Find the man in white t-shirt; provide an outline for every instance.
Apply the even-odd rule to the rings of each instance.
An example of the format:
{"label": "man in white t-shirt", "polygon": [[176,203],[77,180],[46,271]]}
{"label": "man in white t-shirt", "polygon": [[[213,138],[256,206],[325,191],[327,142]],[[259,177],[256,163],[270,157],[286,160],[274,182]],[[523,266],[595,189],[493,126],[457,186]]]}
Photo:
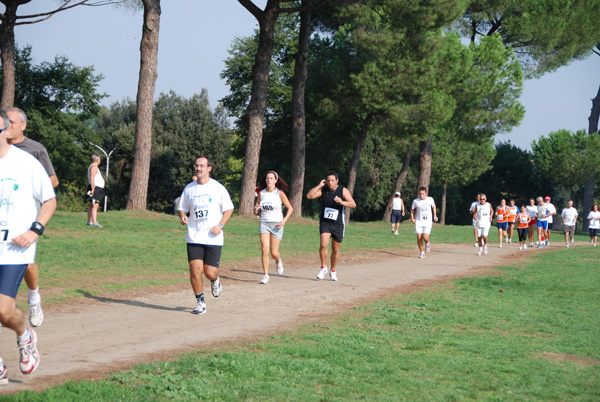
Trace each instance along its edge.
{"label": "man in white t-shirt", "polygon": [[228,192],[222,184],[210,177],[212,163],[209,157],[201,156],[195,160],[195,170],[197,181],[189,183],[182,192],[178,210],[181,225],[188,225],[186,236],[187,250],[190,273],[190,281],[197,301],[197,305],[192,314],[206,314],[206,304],[204,298],[202,278],[202,272],[211,282],[211,290],[214,297],[220,297],[222,286],[219,279],[219,264],[222,247],[224,243],[223,228],[232,215],[234,207]]}
{"label": "man in white t-shirt", "polygon": [[487,247],[489,231],[491,226],[491,223],[493,219],[494,211],[491,204],[487,202],[487,195],[482,193],[480,196],[480,202],[476,206],[473,212],[474,220],[478,223],[476,223],[478,234],[478,243],[479,249],[477,255],[487,254],[488,247]]}
{"label": "man in white t-shirt", "polygon": [[[18,348],[20,352],[20,368],[23,374],[31,374],[39,365],[39,354],[37,348],[37,336],[34,330],[26,328],[22,311],[16,307],[16,295],[28,265],[34,262],[38,237],[42,234],[47,223],[56,209],[56,199],[53,187],[49,177],[41,163],[30,154],[7,143],[12,130],[8,115],[4,110],[0,110],[0,198],[2,202],[0,206],[0,321],[4,327],[11,329],[17,334]],[[7,369],[0,356],[0,385],[8,384]]]}
{"label": "man in white t-shirt", "polygon": [[569,236],[571,244],[573,242],[578,214],[577,210],[573,206],[573,201],[569,200],[566,208],[564,208],[561,214],[563,225],[563,230],[565,237],[566,247],[569,248]]}
{"label": "man in white t-shirt", "polygon": [[430,237],[433,221],[437,222],[438,220],[435,203],[433,198],[428,196],[428,191],[426,187],[419,187],[419,197],[412,202],[411,209],[411,219],[415,226],[415,232],[417,236],[417,242],[420,253],[420,258],[425,258],[425,252],[429,253],[431,248],[430,243]]}
{"label": "man in white t-shirt", "polygon": [[548,222],[547,226],[548,226],[546,231],[545,232],[545,238],[546,246],[550,246],[549,245],[550,236],[553,225],[553,216],[557,214],[557,211],[554,205],[550,202],[551,198],[550,196],[545,196],[544,201],[545,199],[545,204],[547,212],[547,222]]}

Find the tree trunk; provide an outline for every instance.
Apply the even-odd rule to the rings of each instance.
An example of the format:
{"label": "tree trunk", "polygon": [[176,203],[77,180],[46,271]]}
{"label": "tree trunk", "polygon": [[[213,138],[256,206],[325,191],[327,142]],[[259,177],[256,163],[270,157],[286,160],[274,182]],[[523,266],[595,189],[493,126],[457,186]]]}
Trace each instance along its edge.
{"label": "tree trunk", "polygon": [[241,189],[239,211],[239,215],[253,215],[254,196],[257,179],[265,113],[267,105],[267,99],[270,65],[274,43],[274,29],[279,14],[277,1],[268,1],[266,8],[259,20],[260,31],[259,36],[259,45],[253,70],[251,97],[248,108],[249,129],[246,146],[244,163],[241,180]]}
{"label": "tree trunk", "polygon": [[[403,184],[407,176],[411,158],[412,154],[412,146],[409,146],[405,154],[401,170],[397,178],[394,190],[388,201],[384,214],[383,221],[387,222],[390,221],[391,215],[391,210],[388,208],[393,199],[396,192],[401,192]],[[406,202],[405,203],[405,209],[408,208]],[[403,201],[408,201],[406,199]]]}
{"label": "tree trunk", "polygon": [[[584,215],[582,231],[587,232],[589,224],[589,222],[586,218],[588,212],[593,204],[594,200],[595,185],[593,177],[590,177],[585,185],[583,199],[583,217]],[[598,132],[598,128],[600,116],[600,87],[595,98],[592,99],[592,106],[590,116],[588,119],[589,124],[588,127],[588,133],[591,135]]]}
{"label": "tree trunk", "polygon": [[446,180],[443,184],[443,188],[441,204],[441,210],[440,223],[441,225],[445,225],[446,206],[447,196],[447,183]]}
{"label": "tree trunk", "polygon": [[5,109],[14,105],[15,91],[15,58],[16,58],[14,29],[16,21],[16,14],[19,3],[15,1],[7,1],[3,2],[6,7],[4,14],[5,18],[1,21],[0,28],[0,59],[2,66],[2,83],[0,97],[0,108]]}
{"label": "tree trunk", "polygon": [[[311,29],[311,11],[300,12],[300,26],[298,52],[296,60],[293,82],[292,103],[292,130],[293,138],[291,180],[291,193],[290,201],[293,208],[293,216],[302,216],[302,203],[305,172],[306,134],[305,107],[305,91],[308,68],[309,46]],[[302,0],[302,6],[307,5],[308,0]]]}
{"label": "tree trunk", "polygon": [[160,0],[143,0],[144,10],[143,32],[140,47],[140,67],[137,97],[135,145],[133,168],[127,204],[127,210],[145,210],[147,203],[152,137],[152,125],[155,85],[157,77],[157,59],[159,40],[159,30],[161,10],[160,5]]}
{"label": "tree trunk", "polygon": [[423,187],[427,188],[429,190],[430,179],[431,175],[432,161],[432,138],[434,137],[430,137],[425,141],[420,141],[419,164],[419,172],[417,193],[416,196],[418,196],[418,188]]}
{"label": "tree trunk", "polygon": [[[369,113],[364,120],[362,125],[361,130],[359,137],[356,142],[354,152],[351,161],[348,180],[347,187],[350,193],[353,194],[356,183],[357,172],[361,153],[365,143],[367,137],[368,131],[373,120],[373,114]],[[350,219],[350,208],[345,208],[345,222],[348,223]]]}

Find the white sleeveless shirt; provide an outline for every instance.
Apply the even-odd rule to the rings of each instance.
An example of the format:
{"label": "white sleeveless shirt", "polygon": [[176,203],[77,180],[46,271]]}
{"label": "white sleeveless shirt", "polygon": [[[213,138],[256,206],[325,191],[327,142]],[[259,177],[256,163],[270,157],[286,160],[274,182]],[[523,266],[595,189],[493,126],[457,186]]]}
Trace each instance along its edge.
{"label": "white sleeveless shirt", "polygon": [[282,203],[280,197],[280,190],[276,188],[273,192],[269,192],[265,189],[262,190],[260,194],[260,206],[261,208],[260,221],[265,222],[281,222],[283,219],[282,207]]}
{"label": "white sleeveless shirt", "polygon": [[[98,171],[94,177],[94,185],[101,188],[104,188],[105,184],[105,182],[101,174],[99,168]],[[90,174],[91,168],[93,165],[93,164],[88,167],[88,181],[91,185],[91,180]]]}

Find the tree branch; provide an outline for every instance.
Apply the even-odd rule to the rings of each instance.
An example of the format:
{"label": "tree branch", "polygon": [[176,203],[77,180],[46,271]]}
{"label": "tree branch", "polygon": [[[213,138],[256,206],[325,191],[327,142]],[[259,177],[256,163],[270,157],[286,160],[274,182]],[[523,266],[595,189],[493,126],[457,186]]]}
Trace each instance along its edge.
{"label": "tree branch", "polygon": [[259,21],[261,20],[263,15],[263,11],[258,7],[250,0],[238,0],[239,3],[245,8]]}
{"label": "tree branch", "polygon": [[90,2],[90,0],[80,0],[80,1],[70,5],[69,4],[73,0],[65,0],[64,4],[54,10],[43,13],[33,14],[32,15],[16,16],[16,20],[23,19],[30,19],[42,17],[46,17],[35,21],[17,23],[14,25],[23,25],[35,23],[43,21],[49,18],[55,14],[81,5],[88,6],[102,6],[121,3],[125,2],[127,0],[101,0],[93,2]]}

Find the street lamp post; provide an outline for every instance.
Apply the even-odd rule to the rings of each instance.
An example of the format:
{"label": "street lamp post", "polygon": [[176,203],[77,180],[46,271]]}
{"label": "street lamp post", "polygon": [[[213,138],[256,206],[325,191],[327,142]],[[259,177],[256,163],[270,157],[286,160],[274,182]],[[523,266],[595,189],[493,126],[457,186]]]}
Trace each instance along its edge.
{"label": "street lamp post", "polygon": [[[92,145],[93,145],[99,149],[103,152],[106,158],[107,163],[106,164],[106,171],[105,178],[106,176],[106,181],[108,184],[109,170],[109,163],[110,157],[112,154],[116,149],[117,148],[114,148],[107,154],[105,150],[99,146],[91,142],[88,142]],[[106,212],[107,208],[107,195],[105,195],[104,200],[104,212]]]}

